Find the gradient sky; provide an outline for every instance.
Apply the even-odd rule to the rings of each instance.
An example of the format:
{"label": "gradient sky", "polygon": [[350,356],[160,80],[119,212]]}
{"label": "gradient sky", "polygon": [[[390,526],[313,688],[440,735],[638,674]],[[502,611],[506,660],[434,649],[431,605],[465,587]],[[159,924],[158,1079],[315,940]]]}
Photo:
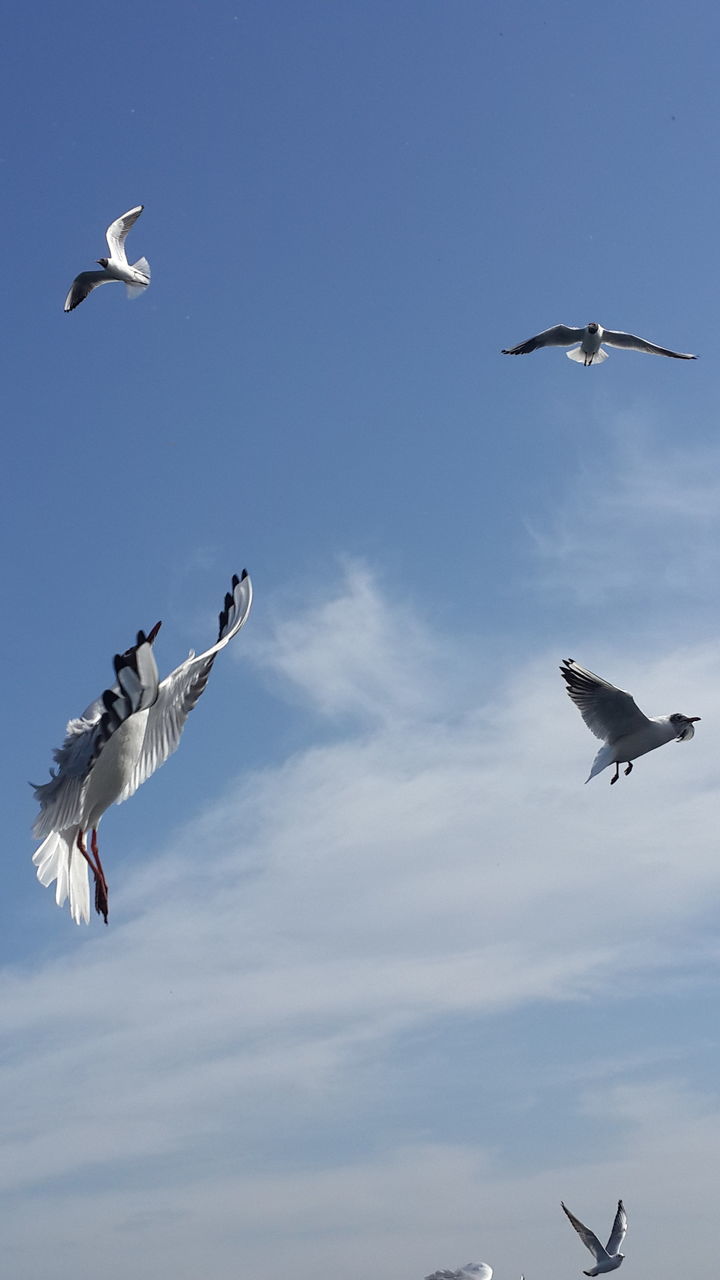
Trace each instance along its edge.
{"label": "gradient sky", "polygon": [[[7,844],[2,919],[0,1106],[4,1177],[3,1271],[14,1280],[199,1280],[421,1279],[428,1271],[483,1258],[502,1280],[572,1278],[590,1259],[560,1213],[560,1198],[602,1235],[621,1195],[631,1216],[624,1276],[645,1280],[666,1273],[665,1238],[684,1250],[683,1280],[705,1277],[715,1255],[720,1122],[718,1062],[720,717],[720,456],[716,343],[718,9],[709,3],[501,4],[491,0],[129,4],[14,5],[4,21],[0,163],[5,179],[3,568],[7,642],[2,773]],[[113,654],[161,617],[156,653],[162,674],[211,642],[229,577],[247,566],[255,584],[254,616],[218,662],[177,754],[127,805],[106,814],[100,841],[111,890],[110,924],[78,929],[34,878],[30,780],[42,782],[67,721],[111,682]],[[647,712],[701,715],[694,742],[652,753],[612,790],[606,775],[583,787],[597,745],[565,695],[557,664],[569,655],[633,692]],[[553,350],[514,360],[499,351],[552,324],[597,321],[702,357],[689,364],[619,351],[587,371]],[[70,280],[104,252],[104,227],[137,202],[146,205],[127,248],[152,263],[152,288],[131,306],[121,290],[100,290],[70,316],[61,309]]]}

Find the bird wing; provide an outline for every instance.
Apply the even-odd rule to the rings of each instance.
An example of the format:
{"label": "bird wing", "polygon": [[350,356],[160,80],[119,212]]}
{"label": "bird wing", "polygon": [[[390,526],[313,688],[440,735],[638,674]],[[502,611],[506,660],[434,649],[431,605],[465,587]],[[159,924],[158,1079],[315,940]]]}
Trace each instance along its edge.
{"label": "bird wing", "polygon": [[662,355],[667,357],[683,359],[697,359],[697,355],[676,352],[657,345],[634,335],[620,331],[611,331],[606,328],[603,332],[602,343],[615,347]]}
{"label": "bird wing", "polygon": [[91,772],[106,743],[129,716],[152,705],[158,694],[158,674],[152,646],[159,624],[146,636],[143,631],[138,632],[136,644],[122,655],[116,655],[114,660],[117,684],[103,693],[83,714],[68,723],[64,743],[53,753],[58,769],[51,771],[51,781],[33,788],[41,809],[32,831],[38,839],[82,822],[84,791]]}
{"label": "bird wing", "polygon": [[76,308],[90,293],[93,289],[105,283],[114,282],[104,269],[99,271],[88,271],[78,274],[73,281],[66,297],[64,307],[66,313]]}
{"label": "bird wing", "polygon": [[247,572],[243,571],[242,577],[232,576],[232,593],[226,594],[223,608],[219,616],[219,634],[216,644],[199,656],[192,655],[160,683],[157,698],[149,711],[142,748],[132,773],[118,800],[119,804],[132,795],[142,783],[158,769],[177,748],[188,715],[205,689],[216,655],[239,631],[248,617],[252,602],[252,584]]}
{"label": "bird wing", "polygon": [[612,1229],[606,1248],[607,1253],[611,1256],[616,1255],[621,1249],[627,1230],[627,1217],[622,1200],[619,1201],[616,1215]]}
{"label": "bird wing", "polygon": [[561,1202],[562,1207],[566,1215],[588,1249],[595,1257],[598,1262],[604,1259],[608,1256],[604,1248],[595,1234],[589,1229],[567,1209],[563,1202]]}
{"label": "bird wing", "polygon": [[617,688],[600,677],[580,666],[571,659],[564,659],[560,671],[566,682],[568,694],[578,708],[587,726],[595,736],[609,744],[628,734],[647,726],[651,722],[639,708],[630,694]]}
{"label": "bird wing", "polygon": [[143,211],[144,206],[140,205],[128,211],[111,223],[106,232],[106,236],[111,258],[127,265],[127,260],[124,247],[126,236]]}
{"label": "bird wing", "polygon": [[585,332],[585,328],[575,328],[562,325],[556,325],[510,349],[503,349],[501,354],[526,354],[545,346],[569,346],[574,343],[581,340]]}

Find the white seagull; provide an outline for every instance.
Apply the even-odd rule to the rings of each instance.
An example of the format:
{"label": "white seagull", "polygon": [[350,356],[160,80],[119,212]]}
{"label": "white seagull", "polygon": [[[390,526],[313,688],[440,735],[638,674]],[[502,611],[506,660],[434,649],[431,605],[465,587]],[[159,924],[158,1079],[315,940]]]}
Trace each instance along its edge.
{"label": "white seagull", "polygon": [[124,243],[128,233],[143,211],[144,206],[140,205],[123,214],[107,228],[106,237],[111,257],[96,260],[103,270],[81,272],[74,280],[65,300],[64,311],[69,312],[75,308],[99,285],[115,281],[126,284],[128,297],[135,298],[149,285],[151,276],[149,263],[143,256],[132,265],[127,262]]}
{"label": "white seagull", "polygon": [[[492,1280],[493,1270],[489,1265],[481,1262],[475,1263],[471,1262],[454,1271],[448,1270],[440,1270],[425,1278],[425,1280]],[[519,1280],[525,1280],[525,1276],[521,1276]]]}
{"label": "white seagull", "polygon": [[[203,693],[217,653],[238,633],[248,617],[252,601],[252,582],[244,570],[241,577],[233,576],[231,593],[227,593],[220,616],[217,643],[197,657],[192,650],[187,660],[160,682],[152,646],[161,624],[157,623],[147,635],[140,630],[135,645],[114,659],[117,683],[88,707],[81,717],[69,721],[63,746],[53,753],[58,769],[51,772],[51,781],[33,788],[42,809],[32,831],[43,842],[33,855],[39,881],[46,886],[57,880],[56,902],[61,907],[67,898],[75,923],[90,922],[88,866],[95,881],[95,910],[108,921],[108,887],[98,852],[97,829],[102,816],[112,803],[125,801],[176,750],[187,716]],[[91,853],[86,848],[85,835],[91,831]]]}
{"label": "white seagull", "polygon": [[564,659],[560,670],[567,686],[567,693],[579,709],[586,724],[593,734],[604,742],[593,762],[588,782],[611,764],[615,763],[615,772],[611,780],[611,786],[618,780],[620,762],[626,763],[625,774],[632,772],[634,759],[672,740],[689,741],[694,735],[694,723],[700,720],[699,716],[688,717],[681,713],[649,718],[638,707],[630,694],[614,686],[570,659]]}
{"label": "white seagull", "polygon": [[481,1262],[475,1263],[471,1262],[454,1271],[448,1270],[440,1270],[425,1278],[425,1280],[492,1280],[493,1270],[489,1265]]}
{"label": "white seagull", "polygon": [[502,354],[520,355],[530,353],[539,348],[547,346],[566,347],[581,343],[565,353],[569,359],[587,366],[605,361],[609,355],[601,345],[652,353],[678,359],[691,360],[697,359],[696,355],[676,352],[662,347],[629,333],[605,329],[595,321],[582,328],[556,325],[510,349],[503,349]]}
{"label": "white seagull", "polygon": [[615,1218],[607,1246],[603,1247],[596,1235],[568,1210],[562,1201],[561,1205],[566,1215],[586,1246],[596,1259],[596,1266],[582,1272],[585,1276],[594,1277],[618,1268],[625,1257],[620,1251],[627,1231],[627,1217],[622,1200],[619,1200]]}

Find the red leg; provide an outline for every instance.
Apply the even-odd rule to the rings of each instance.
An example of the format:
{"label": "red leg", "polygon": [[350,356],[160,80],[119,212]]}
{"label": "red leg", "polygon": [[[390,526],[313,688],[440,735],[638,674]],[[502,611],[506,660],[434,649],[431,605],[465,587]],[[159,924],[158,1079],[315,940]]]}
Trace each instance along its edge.
{"label": "red leg", "polygon": [[95,906],[97,914],[102,914],[106,925],[108,921],[108,886],[100,858],[97,837],[97,829],[93,828],[91,832],[91,849],[96,862],[98,873],[95,880]]}
{"label": "red leg", "polygon": [[91,850],[97,862],[94,862],[88,853],[84,843],[82,830],[79,830],[76,843],[80,852],[87,862],[94,877],[95,893],[95,908],[97,913],[102,915],[107,926],[108,920],[108,887],[99,857],[98,850],[96,829],[92,829],[91,838]]}

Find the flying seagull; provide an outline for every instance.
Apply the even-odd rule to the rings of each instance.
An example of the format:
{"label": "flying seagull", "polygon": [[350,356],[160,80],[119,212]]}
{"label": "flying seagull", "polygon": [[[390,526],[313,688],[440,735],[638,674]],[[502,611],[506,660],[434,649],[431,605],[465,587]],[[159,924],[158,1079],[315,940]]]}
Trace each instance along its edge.
{"label": "flying seagull", "polygon": [[[51,780],[34,788],[41,810],[32,832],[43,841],[33,856],[39,881],[46,886],[57,880],[56,901],[60,907],[69,897],[70,911],[75,923],[90,922],[88,866],[95,882],[95,910],[108,921],[108,887],[98,851],[97,830],[102,815],[111,804],[124,802],[176,750],[187,716],[203,693],[217,653],[238,633],[248,617],[252,601],[252,582],[244,570],[240,578],[234,575],[219,616],[218,642],[197,657],[194,653],[160,682],[152,646],[161,625],[159,621],[148,633],[139,631],[135,645],[114,659],[116,683],[88,707],[81,717],[69,721],[64,742],[53,754],[58,770],[51,770]],[[89,853],[84,837],[91,832]]]}
{"label": "flying seagull", "polygon": [[124,243],[128,233],[143,211],[144,206],[140,205],[123,214],[107,228],[106,237],[111,257],[96,260],[102,270],[83,272],[76,276],[66,297],[63,311],[68,312],[76,308],[97,286],[114,281],[126,283],[128,298],[135,298],[150,284],[150,265],[144,257],[139,259],[132,265],[127,262]]}
{"label": "flying seagull", "polygon": [[487,1264],[481,1262],[475,1263],[471,1262],[454,1271],[448,1270],[440,1270],[425,1278],[425,1280],[491,1280],[494,1270]]}
{"label": "flying seagull", "polygon": [[[454,1271],[448,1270],[440,1270],[425,1278],[425,1280],[491,1280],[494,1270],[487,1264],[481,1262],[477,1263],[472,1262]],[[519,1280],[525,1280],[525,1276],[521,1276]]]}
{"label": "flying seagull", "polygon": [[687,360],[698,359],[695,355],[675,352],[628,333],[606,329],[593,321],[583,328],[556,325],[510,349],[503,349],[502,354],[520,355],[530,353],[543,346],[566,347],[579,342],[580,346],[575,346],[565,353],[569,359],[587,366],[605,361],[609,355],[600,344]]}
{"label": "flying seagull", "polygon": [[561,1205],[566,1215],[586,1246],[596,1259],[596,1266],[582,1272],[585,1276],[594,1277],[618,1268],[625,1257],[620,1251],[627,1231],[627,1216],[621,1199],[619,1202],[611,1233],[606,1247],[602,1246],[597,1236],[569,1211],[562,1201]]}
{"label": "flying seagull", "polygon": [[616,766],[611,785],[618,780],[620,762],[626,763],[625,774],[632,772],[634,759],[672,740],[689,741],[694,735],[694,723],[700,720],[699,716],[688,717],[680,713],[650,718],[640,711],[631,695],[614,686],[570,659],[564,659],[560,669],[567,686],[567,693],[578,708],[586,724],[593,734],[605,742],[594,759],[588,781],[612,764]]}

